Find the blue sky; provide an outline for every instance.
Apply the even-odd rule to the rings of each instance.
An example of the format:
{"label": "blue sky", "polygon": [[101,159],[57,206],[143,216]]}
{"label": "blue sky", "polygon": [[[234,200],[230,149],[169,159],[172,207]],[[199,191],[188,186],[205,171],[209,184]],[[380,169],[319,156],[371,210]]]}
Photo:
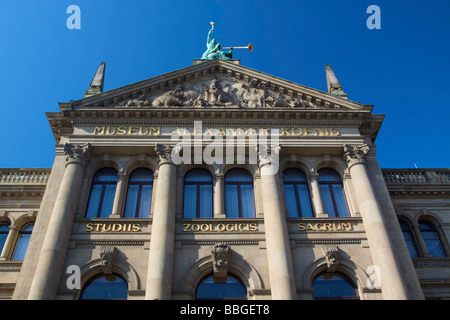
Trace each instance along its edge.
{"label": "blue sky", "polygon": [[[192,60],[201,56],[205,49],[205,39],[212,20],[216,23],[215,38],[225,46],[254,44],[254,51],[236,50],[235,55],[244,66],[323,91],[327,91],[324,66],[330,64],[351,101],[374,105],[374,113],[387,115],[376,141],[379,163],[384,168],[449,168],[450,149],[449,128],[450,104],[448,99],[450,68],[450,1],[382,0],[251,1],[241,0],[214,1],[60,0],[2,0],[0,7],[0,91],[1,95],[0,134],[1,149],[0,168],[51,168],[55,156],[54,141],[45,112],[59,112],[58,102],[82,99],[101,61],[106,61],[105,91],[109,90],[192,65]],[[70,16],[66,11],[71,4],[81,8],[81,30],[69,30],[65,23]],[[365,12],[370,5],[377,5],[381,10],[381,29],[368,30],[366,22],[370,15]]]}

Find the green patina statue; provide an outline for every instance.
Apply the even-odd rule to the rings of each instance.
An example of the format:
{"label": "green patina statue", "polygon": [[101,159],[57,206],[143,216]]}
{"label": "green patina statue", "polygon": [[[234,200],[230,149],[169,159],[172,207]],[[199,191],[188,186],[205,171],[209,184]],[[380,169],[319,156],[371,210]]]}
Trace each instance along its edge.
{"label": "green patina statue", "polygon": [[210,31],[208,32],[207,41],[207,49],[202,56],[201,60],[209,60],[218,59],[227,60],[231,60],[233,59],[232,54],[233,50],[232,46],[229,51],[221,51],[222,47],[221,43],[217,43],[216,39],[211,39],[211,35],[213,31],[214,33],[215,27],[215,23],[211,22],[212,27]]}

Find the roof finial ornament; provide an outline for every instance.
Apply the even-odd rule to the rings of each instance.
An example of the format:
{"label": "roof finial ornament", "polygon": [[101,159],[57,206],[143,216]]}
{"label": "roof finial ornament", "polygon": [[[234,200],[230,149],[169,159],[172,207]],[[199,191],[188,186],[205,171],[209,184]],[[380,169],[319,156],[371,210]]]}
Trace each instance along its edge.
{"label": "roof finial ornament", "polygon": [[326,76],[328,89],[328,93],[341,98],[347,99],[347,95],[343,90],[338,80],[330,66],[327,64],[325,68],[326,68]]}
{"label": "roof finial ornament", "polygon": [[99,67],[90,85],[89,89],[85,93],[85,97],[87,97],[95,95],[103,92],[104,79],[105,71],[105,62],[102,62]]}

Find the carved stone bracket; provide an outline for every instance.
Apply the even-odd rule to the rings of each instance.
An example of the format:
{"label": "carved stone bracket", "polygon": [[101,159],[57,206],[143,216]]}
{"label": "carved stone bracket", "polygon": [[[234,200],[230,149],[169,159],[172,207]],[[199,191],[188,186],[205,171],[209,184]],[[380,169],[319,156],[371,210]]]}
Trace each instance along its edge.
{"label": "carved stone bracket", "polygon": [[370,147],[366,144],[362,145],[344,145],[344,152],[343,154],[344,160],[347,164],[349,168],[355,164],[364,163],[366,162],[366,155],[368,154]]}
{"label": "carved stone bracket", "polygon": [[64,146],[64,152],[66,156],[67,154],[67,159],[68,163],[78,163],[84,166],[86,166],[88,161],[89,161],[90,155],[90,144],[86,144],[82,145],[78,144],[72,144],[66,143]]}
{"label": "carved stone bracket", "polygon": [[114,258],[117,252],[117,248],[113,246],[104,246],[100,248],[100,250],[101,268],[103,273],[106,274],[112,274],[112,270],[113,266]]}
{"label": "carved stone bracket", "polygon": [[223,243],[217,243],[211,250],[212,257],[214,276],[216,278],[222,278],[227,277],[228,272],[228,268],[231,254],[231,248],[227,244]]}
{"label": "carved stone bracket", "polygon": [[340,251],[339,247],[332,247],[322,246],[322,252],[324,253],[326,262],[327,264],[327,272],[334,272],[339,264],[339,251]]}

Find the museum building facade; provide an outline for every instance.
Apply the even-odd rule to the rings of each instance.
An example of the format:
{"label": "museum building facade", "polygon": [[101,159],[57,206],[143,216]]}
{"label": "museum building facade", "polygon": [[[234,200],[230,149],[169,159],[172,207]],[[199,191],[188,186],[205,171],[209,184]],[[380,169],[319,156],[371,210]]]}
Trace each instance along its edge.
{"label": "museum building facade", "polygon": [[373,106],[350,101],[330,67],[325,67],[328,92],[323,92],[242,66],[238,60],[195,61],[191,66],[103,93],[105,63],[101,65],[83,99],[59,104],[61,111],[46,114],[56,142],[56,156],[51,169],[0,169],[0,298],[17,300],[66,299],[274,299],[281,300],[310,299],[445,299],[450,297],[450,169],[379,169],[375,141],[385,116],[372,113]]}

